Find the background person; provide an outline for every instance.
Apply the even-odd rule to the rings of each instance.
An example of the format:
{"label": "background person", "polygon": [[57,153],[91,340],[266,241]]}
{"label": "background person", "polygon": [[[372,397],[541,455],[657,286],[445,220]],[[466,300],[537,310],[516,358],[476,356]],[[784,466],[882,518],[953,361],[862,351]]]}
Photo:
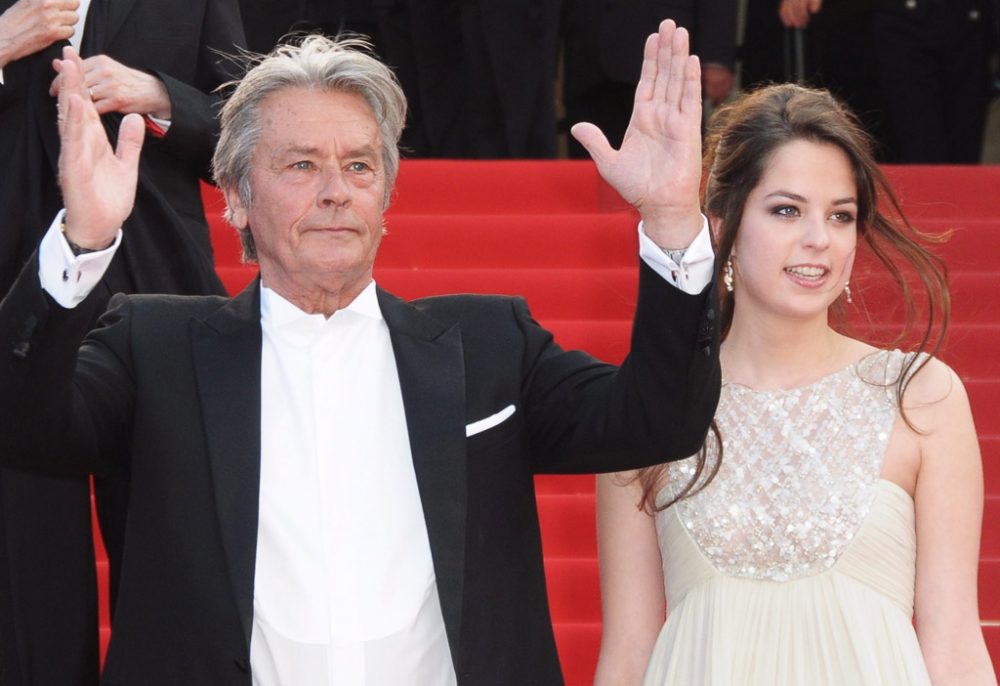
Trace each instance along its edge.
{"label": "background person", "polygon": [[[193,0],[182,5],[168,0],[89,0],[0,0],[0,155],[6,170],[0,188],[0,207],[5,208],[0,234],[0,296],[5,294],[37,246],[46,225],[63,203],[57,183],[58,139],[53,61],[69,43],[77,47],[83,56],[84,86],[110,136],[115,138],[123,113],[139,113],[159,134],[150,136],[140,163],[134,211],[124,223],[128,236],[94,293],[93,321],[114,292],[225,293],[215,273],[199,183],[206,177],[218,130],[216,110],[221,98],[212,91],[230,77],[223,55],[244,44],[236,0]],[[0,683],[63,686],[96,683],[98,676],[98,627],[89,479],[59,478],[2,469],[0,479]],[[98,510],[109,560],[112,608],[119,578],[127,489],[123,473],[121,481],[96,480]]]}

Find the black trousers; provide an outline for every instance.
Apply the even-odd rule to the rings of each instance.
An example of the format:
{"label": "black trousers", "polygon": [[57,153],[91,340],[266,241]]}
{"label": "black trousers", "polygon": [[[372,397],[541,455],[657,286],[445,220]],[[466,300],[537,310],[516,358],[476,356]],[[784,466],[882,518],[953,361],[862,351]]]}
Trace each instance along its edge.
{"label": "black trousers", "polygon": [[881,88],[894,135],[891,142],[895,161],[902,163],[979,163],[983,132],[989,100],[988,56],[990,35],[990,8],[987,2],[914,0],[908,4],[902,1],[874,12],[872,25],[875,42]]}

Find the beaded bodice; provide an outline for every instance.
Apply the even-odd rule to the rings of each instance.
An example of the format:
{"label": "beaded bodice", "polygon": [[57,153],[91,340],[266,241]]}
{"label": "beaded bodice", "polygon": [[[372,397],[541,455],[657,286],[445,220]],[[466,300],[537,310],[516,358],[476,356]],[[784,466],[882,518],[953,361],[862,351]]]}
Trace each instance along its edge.
{"label": "beaded bodice", "polygon": [[[718,571],[734,576],[783,581],[817,573],[831,567],[850,543],[872,505],[892,425],[897,415],[895,382],[907,355],[898,351],[879,351],[852,365],[808,385],[790,390],[756,391],[740,384],[724,382],[716,417],[724,447],[722,463],[714,480],[702,491],[675,504],[678,517],[704,555]],[[694,457],[669,465],[667,486],[660,492],[661,503],[689,482],[694,472]],[[719,459],[710,439],[708,459],[711,466]],[[674,516],[669,509],[659,513],[658,518]]]}

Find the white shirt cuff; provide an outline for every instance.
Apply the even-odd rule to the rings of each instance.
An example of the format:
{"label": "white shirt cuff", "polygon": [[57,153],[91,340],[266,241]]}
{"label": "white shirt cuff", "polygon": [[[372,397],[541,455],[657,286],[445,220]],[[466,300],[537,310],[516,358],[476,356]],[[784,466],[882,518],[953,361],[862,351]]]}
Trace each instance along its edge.
{"label": "white shirt cuff", "polygon": [[118,230],[113,244],[106,249],[77,256],[74,255],[60,228],[66,210],[60,210],[41,242],[39,249],[39,278],[43,289],[61,306],[68,309],[73,308],[86,298],[103,277],[122,240],[122,229]]}
{"label": "white shirt cuff", "polygon": [[163,130],[164,134],[168,131],[171,125],[171,120],[161,119],[150,114],[145,115]]}
{"label": "white shirt cuff", "polygon": [[702,228],[683,254],[679,264],[645,234],[641,220],[638,227],[640,257],[663,278],[687,294],[697,295],[709,284],[713,276],[714,258],[714,249],[712,248],[707,218],[703,217]]}

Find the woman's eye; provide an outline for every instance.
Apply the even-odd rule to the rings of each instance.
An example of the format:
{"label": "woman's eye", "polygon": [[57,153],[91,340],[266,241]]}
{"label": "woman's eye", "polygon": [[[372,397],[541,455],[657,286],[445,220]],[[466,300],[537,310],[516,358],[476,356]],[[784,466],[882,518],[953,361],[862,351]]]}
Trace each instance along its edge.
{"label": "woman's eye", "polygon": [[832,219],[837,222],[842,223],[853,223],[855,219],[854,215],[849,212],[837,212],[832,215]]}
{"label": "woman's eye", "polygon": [[784,217],[794,217],[799,215],[798,208],[791,206],[787,205],[785,206],[779,206],[773,209],[773,213]]}

